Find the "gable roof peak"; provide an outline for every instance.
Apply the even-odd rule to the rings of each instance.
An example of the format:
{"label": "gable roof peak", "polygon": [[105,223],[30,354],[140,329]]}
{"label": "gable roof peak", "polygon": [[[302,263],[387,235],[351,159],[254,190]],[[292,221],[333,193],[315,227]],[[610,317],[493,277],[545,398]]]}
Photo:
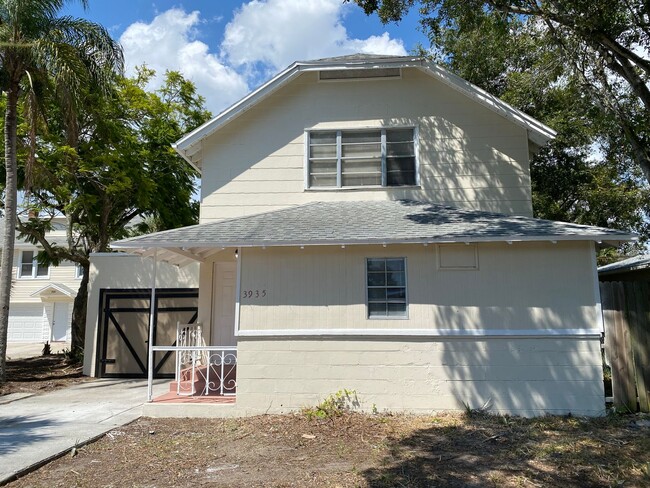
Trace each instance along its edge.
{"label": "gable roof peak", "polygon": [[556,131],[477,86],[450,72],[438,65],[422,57],[414,56],[377,55],[359,53],[333,58],[324,58],[311,61],[297,61],[209,121],[184,136],[171,146],[198,171],[201,172],[202,140],[209,136],[303,73],[350,67],[368,69],[379,69],[389,67],[418,69],[523,128],[527,131],[528,137],[534,146],[541,147],[556,136]]}
{"label": "gable roof peak", "polygon": [[354,53],[354,54],[332,57],[321,58],[312,60],[298,61],[297,64],[304,65],[323,64],[340,63],[377,61],[381,60],[392,61],[400,61],[418,59],[423,59],[417,56],[390,55],[382,54]]}

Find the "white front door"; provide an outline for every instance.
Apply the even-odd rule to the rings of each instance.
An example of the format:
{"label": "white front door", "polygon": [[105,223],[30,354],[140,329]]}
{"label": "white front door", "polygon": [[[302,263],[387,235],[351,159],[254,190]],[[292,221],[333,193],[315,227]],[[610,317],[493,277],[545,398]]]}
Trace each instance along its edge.
{"label": "white front door", "polygon": [[213,281],[213,299],[212,322],[212,345],[225,346],[236,346],[236,339],[234,334],[235,324],[236,272],[236,262],[218,262],[214,264]]}
{"label": "white front door", "polygon": [[68,313],[68,309],[69,307],[67,302],[54,302],[54,308],[52,330],[52,341],[67,341],[67,331],[70,324]]}

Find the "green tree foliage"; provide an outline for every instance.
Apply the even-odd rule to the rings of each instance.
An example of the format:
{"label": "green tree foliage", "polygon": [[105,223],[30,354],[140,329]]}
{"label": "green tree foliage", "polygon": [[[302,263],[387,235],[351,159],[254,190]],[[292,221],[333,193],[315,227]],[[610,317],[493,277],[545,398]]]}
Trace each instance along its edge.
{"label": "green tree foliage", "polygon": [[[66,16],[59,18],[58,13],[69,2],[65,0],[0,0],[0,84],[5,100],[4,148],[5,152],[5,227],[2,240],[2,257],[0,261],[0,383],[6,380],[6,348],[17,207],[17,128],[19,103],[23,102],[30,123],[29,140],[34,143],[36,135],[36,127],[42,94],[49,88],[67,115],[74,113],[79,87],[92,85],[102,92],[114,70],[122,70],[122,51],[104,28],[91,22]],[[33,166],[34,158],[27,158],[27,170]],[[81,0],[85,7],[88,2]]]}
{"label": "green tree foliage", "polygon": [[[554,128],[558,133],[557,139],[543,149],[531,162],[534,213],[537,217],[634,230],[641,234],[642,240],[647,240],[650,235],[647,218],[650,207],[645,156],[640,158],[634,140],[646,140],[648,110],[643,99],[615,69],[605,67],[605,50],[616,50],[619,65],[625,64],[622,53],[634,46],[647,46],[646,27],[643,23],[642,7],[627,7],[624,2],[537,2],[433,0],[419,2],[407,0],[357,0],[368,13],[377,12],[384,21],[398,20],[410,8],[417,4],[420,8],[422,24],[432,43],[432,50],[426,53],[451,70]],[[564,21],[569,14],[578,16],[570,26],[562,26],[551,12],[560,8]],[[585,31],[589,24],[614,41],[597,40]],[[606,24],[621,15],[631,21],[628,26]],[[607,70],[607,88],[597,76],[597,66]],[[627,52],[627,62],[636,63],[638,56]],[[646,77],[642,68],[635,68],[637,76]],[[632,134],[624,127],[633,127]],[[610,47],[600,46],[601,41]]]}
{"label": "green tree foliage", "polygon": [[204,98],[198,95],[194,85],[176,72],[167,72],[163,87],[153,92],[144,89],[155,73],[143,67],[134,79],[118,78],[113,81],[113,94],[108,98],[87,89],[78,114],[75,133],[71,135],[55,105],[51,107],[52,121],[45,136],[39,139],[37,148],[38,164],[34,168],[33,183],[26,206],[34,214],[64,215],[68,222],[69,232],[66,244],[47,242],[47,232],[51,226],[51,218],[31,218],[17,224],[22,236],[45,249],[38,257],[45,262],[56,264],[63,259],[79,263],[85,271],[73,309],[72,350],[82,350],[84,341],[89,257],[90,252],[108,252],[110,241],[135,232],[145,232],[195,224],[198,220],[198,203],[192,200],[197,174],[170,146],[181,136],[209,119],[211,115],[204,108]]}

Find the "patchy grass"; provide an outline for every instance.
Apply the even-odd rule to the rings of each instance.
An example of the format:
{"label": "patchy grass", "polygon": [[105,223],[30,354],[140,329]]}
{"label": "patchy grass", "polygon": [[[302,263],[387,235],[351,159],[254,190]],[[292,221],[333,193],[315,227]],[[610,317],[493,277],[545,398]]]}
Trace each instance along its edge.
{"label": "patchy grass", "polygon": [[282,416],[262,416],[243,419],[145,419],[110,433],[98,442],[80,449],[76,457],[66,456],[11,484],[11,488],[26,487],[166,486],[291,487],[331,486],[342,487],[498,486],[503,487],[536,486],[650,486],[650,421],[638,415],[589,419],[567,417],[549,417],[530,419],[481,415],[442,415],[430,417],[364,415],[345,412],[322,419],[299,414]]}
{"label": "patchy grass", "polygon": [[62,353],[57,355],[41,356],[7,361],[7,382],[0,385],[0,396],[18,392],[29,393],[40,393],[59,389],[85,380],[82,374],[82,365],[70,363]]}

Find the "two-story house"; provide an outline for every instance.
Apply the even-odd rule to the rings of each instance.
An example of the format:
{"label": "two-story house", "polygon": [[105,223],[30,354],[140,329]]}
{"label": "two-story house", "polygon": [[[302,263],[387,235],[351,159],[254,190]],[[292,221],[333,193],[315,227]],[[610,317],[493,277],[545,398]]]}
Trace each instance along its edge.
{"label": "two-story house", "polygon": [[[12,285],[8,329],[8,343],[19,343],[69,342],[73,302],[78,290],[84,269],[69,261],[63,261],[57,266],[46,266],[38,263],[37,258],[40,248],[17,237],[15,244],[12,272]],[[66,238],[66,222],[64,217],[55,217],[52,222],[52,229],[47,235],[49,242],[64,242]]]}
{"label": "two-story house", "polygon": [[[634,238],[624,232],[532,218],[529,158],[555,136],[552,129],[423,58],[355,55],[296,63],[203,126],[179,140],[174,148],[202,173],[200,225],[118,241],[114,247],[180,265],[200,263],[198,314],[206,347],[223,348],[220,354],[204,353],[200,361],[228,367],[223,350],[236,351],[236,408],[239,413],[279,412],[311,405],[342,388],[355,390],[362,407],[421,412],[487,407],[496,412],[535,415],[549,413],[602,414],[604,406],[600,351],[601,316],[595,256],[595,246]],[[213,372],[213,379],[232,380]],[[91,348],[96,334],[87,334]]]}

